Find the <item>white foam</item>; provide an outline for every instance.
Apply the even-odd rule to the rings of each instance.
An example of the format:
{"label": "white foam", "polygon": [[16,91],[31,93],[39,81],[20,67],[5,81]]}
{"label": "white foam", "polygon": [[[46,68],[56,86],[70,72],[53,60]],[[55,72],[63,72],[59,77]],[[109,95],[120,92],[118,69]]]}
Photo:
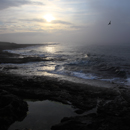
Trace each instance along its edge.
{"label": "white foam", "polygon": [[97,79],[98,77],[93,75],[89,73],[85,74],[86,73],[76,72],[72,72],[72,76],[73,76],[84,79]]}
{"label": "white foam", "polygon": [[124,84],[126,81],[120,78],[111,78],[107,79],[101,79],[99,80],[104,81],[112,83]]}
{"label": "white foam", "polygon": [[125,85],[126,83],[126,85],[130,86],[130,78],[127,78]]}

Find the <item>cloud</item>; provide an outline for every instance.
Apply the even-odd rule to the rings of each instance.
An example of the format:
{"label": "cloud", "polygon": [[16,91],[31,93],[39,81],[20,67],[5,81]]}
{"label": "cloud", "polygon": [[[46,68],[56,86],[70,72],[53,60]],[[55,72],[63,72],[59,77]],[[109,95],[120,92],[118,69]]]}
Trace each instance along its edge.
{"label": "cloud", "polygon": [[73,25],[69,27],[76,29],[81,29],[86,27],[84,26],[79,26]]}
{"label": "cloud", "polygon": [[99,19],[103,20],[104,19],[110,18],[113,19],[117,20],[121,19],[120,20],[126,16],[126,18],[129,14],[129,9],[130,1],[128,0],[125,1],[125,2],[121,0],[116,1],[110,0],[106,1],[100,0],[98,0],[96,3],[95,0],[91,0],[89,3],[90,8],[93,12],[97,12]]}
{"label": "cloud", "polygon": [[64,21],[59,20],[56,20],[52,21],[52,23],[57,24],[63,24],[68,25],[72,25],[72,23]]}
{"label": "cloud", "polygon": [[12,7],[16,7],[24,5],[45,5],[41,2],[33,1],[33,2],[29,0],[0,0],[0,10],[6,9]]}
{"label": "cloud", "polygon": [[19,19],[19,21],[28,22],[39,22],[42,23],[47,21],[44,19],[39,19],[33,18],[35,19]]}
{"label": "cloud", "polygon": [[[130,42],[129,33],[130,35],[130,21],[129,10],[130,0],[125,0],[125,2],[122,0],[115,1],[111,0],[61,0],[48,0],[44,1],[45,5],[44,8],[37,6],[36,8],[32,7],[25,6],[21,9],[17,8],[18,9],[5,10],[1,11],[0,22],[0,27],[1,33],[5,33],[0,35],[0,39],[9,41],[13,39],[17,41],[23,42],[29,41],[33,42],[42,41],[68,41],[74,40],[77,41],[83,41],[93,43],[93,42],[98,43],[106,43]],[[5,9],[12,7],[19,7],[23,5],[44,5],[42,0],[0,0],[0,10]],[[56,20],[54,20],[49,23],[42,17],[47,13],[51,13],[55,16]],[[112,23],[109,27],[108,23],[111,19]],[[24,33],[18,33],[22,31]],[[14,42],[16,41],[11,41]]]}
{"label": "cloud", "polygon": [[28,32],[16,33],[12,33],[0,34],[0,41],[6,41],[20,43],[39,43],[45,41],[47,39],[48,40],[51,35],[51,33],[48,33],[48,32],[44,30],[44,32]]}
{"label": "cloud", "polygon": [[[44,19],[39,19],[33,18],[35,19],[19,19],[19,21],[30,22],[35,22],[46,23],[48,22]],[[54,20],[49,23],[54,24],[59,24],[70,25],[74,25],[72,23],[60,20]]]}
{"label": "cloud", "polygon": [[90,44],[93,43],[113,44],[118,43],[118,44],[125,43],[129,43],[130,41],[129,36],[130,32],[130,28],[127,27],[123,28],[125,27],[118,28],[112,25],[110,26],[106,25],[106,26],[104,25],[102,29],[102,31],[100,27],[92,28],[94,29],[87,27],[85,29],[85,27],[78,31],[72,30],[58,30],[52,31],[44,30],[32,32],[12,33],[0,34],[0,39],[1,41],[5,41],[21,43],[34,43],[51,42],[65,42],[69,43],[69,42]]}
{"label": "cloud", "polygon": [[0,31],[4,31],[8,29],[5,27],[0,27]]}

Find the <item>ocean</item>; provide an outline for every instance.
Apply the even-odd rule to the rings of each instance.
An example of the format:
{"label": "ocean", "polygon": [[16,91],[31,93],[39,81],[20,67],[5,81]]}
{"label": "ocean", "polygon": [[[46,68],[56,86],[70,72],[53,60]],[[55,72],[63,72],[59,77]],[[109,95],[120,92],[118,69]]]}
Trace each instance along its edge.
{"label": "ocean", "polygon": [[10,69],[9,72],[23,75],[27,75],[34,76],[32,75],[44,76],[55,77],[60,79],[71,80],[76,82],[81,81],[79,82],[86,81],[100,81],[107,82],[129,86],[130,86],[130,45],[125,44],[121,45],[115,44],[117,45],[95,44],[76,44],[56,43],[48,43],[44,44],[23,48],[12,50],[3,50],[13,53],[20,54],[19,58],[28,57],[38,57],[46,59],[46,60],[41,61],[24,63],[20,64],[14,64],[10,63],[6,64],[1,64],[1,67],[10,66],[16,67],[19,69]]}

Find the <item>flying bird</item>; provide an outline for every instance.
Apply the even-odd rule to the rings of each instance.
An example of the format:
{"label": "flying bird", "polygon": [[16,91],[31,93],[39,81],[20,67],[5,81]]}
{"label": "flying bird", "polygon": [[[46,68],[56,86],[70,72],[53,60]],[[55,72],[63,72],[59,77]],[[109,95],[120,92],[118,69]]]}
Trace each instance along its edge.
{"label": "flying bird", "polygon": [[107,24],[110,25],[111,25],[111,21]]}

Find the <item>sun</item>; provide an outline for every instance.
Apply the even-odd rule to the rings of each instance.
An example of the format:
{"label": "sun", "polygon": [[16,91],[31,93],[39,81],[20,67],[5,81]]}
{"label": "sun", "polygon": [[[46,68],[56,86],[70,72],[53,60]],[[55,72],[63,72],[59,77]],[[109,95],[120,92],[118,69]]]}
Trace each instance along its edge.
{"label": "sun", "polygon": [[56,20],[55,19],[51,14],[47,14],[43,17],[45,18],[47,22],[51,22],[52,20]]}

